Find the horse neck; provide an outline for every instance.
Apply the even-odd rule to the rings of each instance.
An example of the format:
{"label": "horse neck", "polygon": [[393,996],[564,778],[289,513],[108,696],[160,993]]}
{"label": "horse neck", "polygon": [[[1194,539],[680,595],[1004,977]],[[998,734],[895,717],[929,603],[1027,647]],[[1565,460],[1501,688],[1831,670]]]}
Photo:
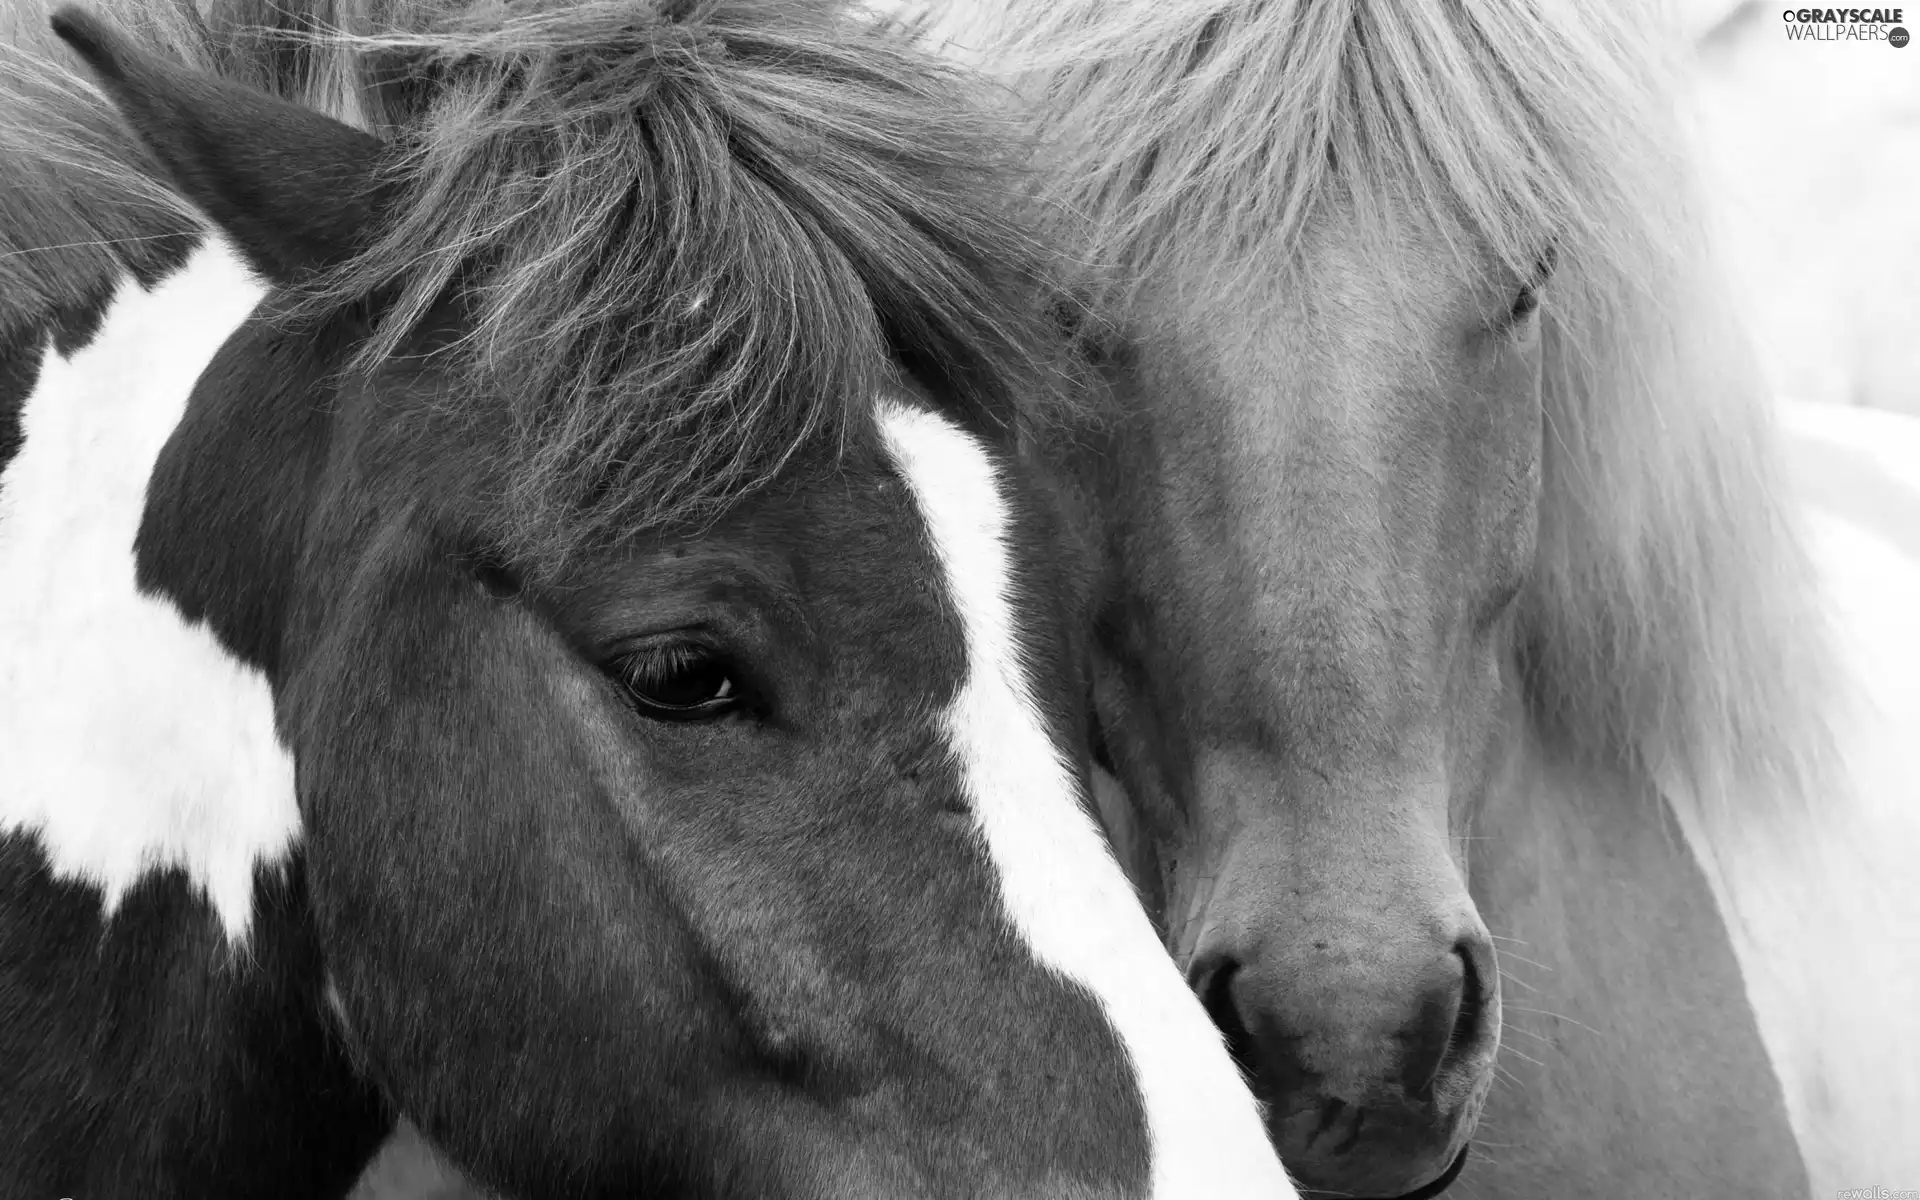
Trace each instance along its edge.
{"label": "horse neck", "polygon": [[254,927],[245,947],[233,947],[201,896],[179,871],[151,878],[126,898],[110,919],[103,918],[97,894],[84,885],[54,879],[31,836],[0,836],[0,943],[24,953],[25,970],[9,969],[8,1016],[0,1025],[0,1056],[15,1067],[0,1087],[0,1194],[212,1200],[268,1195],[333,1199],[345,1194],[392,1124],[377,1096],[355,1073],[344,1048],[319,1008],[322,970],[296,863],[284,880],[263,881]]}
{"label": "horse neck", "polygon": [[[1620,766],[1576,761],[1542,739],[1527,716],[1506,775],[1494,782],[1464,830],[1470,890],[1494,938],[1502,980],[1503,1076],[1490,1097],[1483,1127],[1502,1147],[1469,1175],[1489,1195],[1521,1194],[1548,1168],[1582,1180],[1597,1194],[1665,1194],[1682,1183],[1768,1196],[1809,1194],[1785,1097],[1747,992],[1745,975],[1712,885],[1659,790],[1644,776]],[[1632,1146],[1624,1157],[1599,1148]],[[1659,1080],[1665,1070],[1677,1077],[1672,1087]]]}
{"label": "horse neck", "polygon": [[236,265],[199,254],[151,289],[107,279],[95,304],[42,314],[31,341],[9,347],[16,395],[2,398],[20,416],[18,447],[0,467],[0,573],[15,583],[0,600],[0,753],[9,781],[0,798],[0,944],[8,948],[0,1062],[28,1065],[0,1076],[0,1195],[197,1196],[341,1195],[389,1124],[375,1095],[357,1080],[321,1009],[322,967],[306,904],[290,763],[274,738],[273,698],[264,678],[154,585],[150,562],[134,563],[153,467],[207,358],[258,299],[236,285]]}

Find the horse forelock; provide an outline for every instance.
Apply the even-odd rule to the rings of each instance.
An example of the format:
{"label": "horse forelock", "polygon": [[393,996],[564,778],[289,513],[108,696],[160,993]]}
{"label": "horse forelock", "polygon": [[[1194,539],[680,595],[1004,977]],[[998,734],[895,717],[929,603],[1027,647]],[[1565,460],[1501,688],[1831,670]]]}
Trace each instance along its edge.
{"label": "horse forelock", "polygon": [[1548,246],[1561,266],[1547,292],[1544,396],[1548,444],[1540,555],[1522,626],[1534,710],[1555,742],[1575,756],[1686,779],[1699,794],[1792,802],[1818,795],[1829,767],[1822,711],[1829,650],[1778,472],[1769,404],[1718,283],[1677,120],[1677,40],[1656,4],[1443,6],[1399,0],[1167,0],[1159,5],[961,0],[934,31],[1004,75],[1026,102],[1043,148],[1036,212],[1105,279],[1104,305],[1121,325],[1166,318],[1176,305],[1198,298],[1210,315],[1235,313],[1234,297],[1294,268],[1304,231],[1326,205],[1339,205],[1386,247],[1388,224],[1416,212],[1456,235],[1462,272],[1499,267],[1521,280]]}
{"label": "horse forelock", "polygon": [[831,453],[853,412],[887,389],[898,361],[978,422],[1006,427],[1071,411],[1075,392],[1057,385],[1038,313],[1045,285],[1040,254],[1008,215],[999,190],[1009,139],[966,94],[966,83],[904,39],[827,2],[714,3],[680,6],[600,0],[561,7],[522,2],[465,17],[436,5],[385,13],[386,30],[342,36],[362,68],[401,85],[391,133],[392,219],[364,251],[310,288],[310,305],[329,308],[377,294],[397,297],[358,363],[366,368],[395,357],[449,297],[458,297],[460,333],[435,350],[435,365],[463,382],[459,394],[504,409],[502,535],[541,558],[601,537],[708,520],[803,456]]}

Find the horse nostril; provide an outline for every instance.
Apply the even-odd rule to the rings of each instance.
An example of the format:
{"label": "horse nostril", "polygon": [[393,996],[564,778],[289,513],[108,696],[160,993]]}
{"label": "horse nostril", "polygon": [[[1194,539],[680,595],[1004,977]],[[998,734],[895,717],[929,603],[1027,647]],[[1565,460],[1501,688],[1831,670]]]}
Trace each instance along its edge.
{"label": "horse nostril", "polygon": [[1449,1043],[1443,1068],[1476,1049],[1485,1032],[1487,997],[1486,983],[1480,972],[1477,959],[1470,945],[1464,940],[1453,949],[1462,964],[1462,998]]}
{"label": "horse nostril", "polygon": [[1437,1082],[1476,1051],[1485,1032],[1487,1001],[1485,985],[1473,947],[1464,939],[1453,947],[1446,966],[1447,981],[1434,988],[1422,1001],[1420,1015],[1408,1033],[1409,1053],[1402,1081],[1409,1094],[1423,1100],[1431,1099]]}
{"label": "horse nostril", "polygon": [[1418,998],[1415,1016],[1400,1034],[1405,1053],[1400,1083],[1409,1096],[1423,1102],[1431,1099],[1436,1081],[1452,1055],[1467,1005],[1466,975],[1469,968],[1467,957],[1456,950],[1435,964],[1434,972],[1439,978],[1433,979]]}

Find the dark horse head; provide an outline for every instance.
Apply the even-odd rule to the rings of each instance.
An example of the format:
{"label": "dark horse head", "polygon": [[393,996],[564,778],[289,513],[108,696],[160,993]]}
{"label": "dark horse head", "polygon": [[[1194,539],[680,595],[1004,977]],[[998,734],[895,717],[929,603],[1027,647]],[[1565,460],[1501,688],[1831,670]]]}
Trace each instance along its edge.
{"label": "dark horse head", "polygon": [[82,86],[8,97],[5,132],[36,198],[8,197],[7,237],[55,250],[62,222],[95,230],[117,169],[144,156],[213,226],[168,211],[128,168],[114,278],[8,311],[7,380],[18,415],[3,487],[0,755],[0,1195],[101,1197],[339,1196],[398,1115],[411,1119],[480,1183],[519,1197],[1292,1196],[1221,1040],[1191,998],[1087,812],[1081,558],[1023,444],[1051,411],[1026,245],[995,212],[994,138],[954,80],[831,4],[703,3],[692,18],[627,1],[508,11],[414,28],[385,47],[435,98],[419,122],[388,141],[162,60],[78,12],[57,19],[145,148],[124,145]]}

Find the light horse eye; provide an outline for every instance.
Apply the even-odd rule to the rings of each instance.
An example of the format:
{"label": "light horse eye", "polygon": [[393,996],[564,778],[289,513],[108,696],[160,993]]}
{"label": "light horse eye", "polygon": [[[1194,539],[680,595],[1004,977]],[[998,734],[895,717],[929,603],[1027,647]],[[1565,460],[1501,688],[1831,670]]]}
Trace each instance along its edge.
{"label": "light horse eye", "polygon": [[1510,308],[1510,322],[1517,324],[1532,316],[1539,309],[1544,289],[1552,276],[1557,265],[1557,251],[1550,245],[1541,253],[1527,282],[1519,290]]}

